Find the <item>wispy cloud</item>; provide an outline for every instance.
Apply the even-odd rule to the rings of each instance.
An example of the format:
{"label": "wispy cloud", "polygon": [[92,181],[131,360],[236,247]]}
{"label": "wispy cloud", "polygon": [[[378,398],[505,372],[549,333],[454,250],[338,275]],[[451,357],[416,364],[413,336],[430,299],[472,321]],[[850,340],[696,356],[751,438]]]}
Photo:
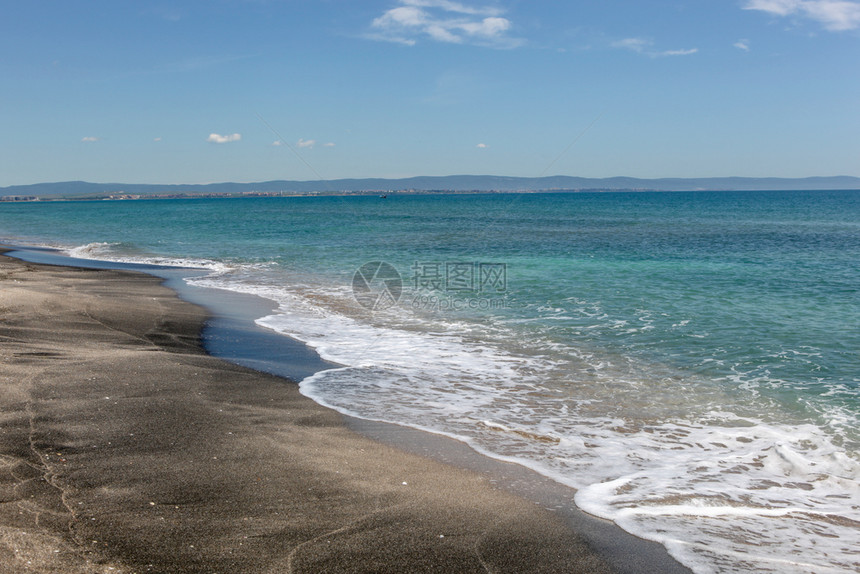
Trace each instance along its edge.
{"label": "wispy cloud", "polygon": [[439,42],[457,44],[470,44],[501,48],[512,48],[522,45],[525,41],[507,35],[513,25],[510,20],[501,15],[505,12],[498,8],[487,6],[471,6],[464,3],[447,0],[397,0],[398,5],[373,20],[368,38],[398,43],[406,45],[414,45],[421,39],[428,39]]}
{"label": "wispy cloud", "polygon": [[832,31],[846,31],[860,28],[860,2],[841,0],[747,0],[743,8],[747,10],[753,10],[762,11],[780,17],[798,16],[810,19],[819,23],[826,29]]}
{"label": "wispy cloud", "polygon": [[796,11],[800,2],[799,0],[748,0],[744,8],[748,10],[760,10],[782,16],[788,15]]}
{"label": "wispy cloud", "polygon": [[[311,140],[299,139],[295,147],[298,148],[313,148],[317,143],[317,141],[312,139]],[[283,146],[287,144],[281,140],[275,140],[271,145],[275,147]],[[332,142],[322,143],[321,145],[328,148],[335,147],[336,144]]]}
{"label": "wispy cloud", "polygon": [[647,47],[648,47],[652,44],[651,42],[641,38],[627,38],[612,43],[612,47],[617,48],[628,49],[638,53],[643,53]]}
{"label": "wispy cloud", "polygon": [[91,136],[86,136],[81,139],[81,142],[95,142],[99,141],[100,138]]}
{"label": "wispy cloud", "polygon": [[655,50],[652,41],[644,38],[634,38],[620,40],[612,43],[612,47],[620,49],[625,49],[654,58],[658,57],[681,56],[685,56],[694,54],[698,52],[698,48],[686,49],[664,50]]}
{"label": "wispy cloud", "polygon": [[222,135],[215,133],[211,133],[207,139],[208,142],[220,144],[238,141],[241,140],[241,135],[237,133],[232,134],[228,135]]}
{"label": "wispy cloud", "polygon": [[480,149],[484,149],[488,148],[488,145],[484,143],[480,143],[476,145],[476,148]]}
{"label": "wispy cloud", "polygon": [[743,51],[748,52],[750,51],[750,45],[748,39],[741,39],[736,42],[732,45],[736,48]]}
{"label": "wispy cloud", "polygon": [[681,56],[692,55],[698,53],[698,48],[691,48],[693,49],[688,49],[668,50],[660,52],[656,52],[649,55],[657,57],[666,56]]}

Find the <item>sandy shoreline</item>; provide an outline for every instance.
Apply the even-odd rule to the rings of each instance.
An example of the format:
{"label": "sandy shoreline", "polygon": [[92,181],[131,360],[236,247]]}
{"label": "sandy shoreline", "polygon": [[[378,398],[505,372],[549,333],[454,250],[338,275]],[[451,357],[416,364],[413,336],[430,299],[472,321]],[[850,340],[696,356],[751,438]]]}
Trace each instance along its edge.
{"label": "sandy shoreline", "polygon": [[[36,265],[0,257],[0,572],[608,572],[613,570],[565,520],[527,500],[494,487],[489,475],[446,465],[369,439],[347,429],[341,416],[300,395],[295,384],[206,355],[198,338],[207,314],[202,308],[183,302],[157,278],[136,273]],[[640,571],[655,571],[646,559]]]}

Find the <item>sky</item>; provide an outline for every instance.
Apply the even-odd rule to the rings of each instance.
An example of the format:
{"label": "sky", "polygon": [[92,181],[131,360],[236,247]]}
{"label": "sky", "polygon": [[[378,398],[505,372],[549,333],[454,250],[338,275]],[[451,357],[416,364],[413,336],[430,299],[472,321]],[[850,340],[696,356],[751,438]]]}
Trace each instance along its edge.
{"label": "sky", "polygon": [[288,0],[106,1],[0,0],[0,186],[78,180],[105,183],[198,183],[472,174],[535,177],[543,175],[661,177],[788,177],[860,175],[860,0]]}

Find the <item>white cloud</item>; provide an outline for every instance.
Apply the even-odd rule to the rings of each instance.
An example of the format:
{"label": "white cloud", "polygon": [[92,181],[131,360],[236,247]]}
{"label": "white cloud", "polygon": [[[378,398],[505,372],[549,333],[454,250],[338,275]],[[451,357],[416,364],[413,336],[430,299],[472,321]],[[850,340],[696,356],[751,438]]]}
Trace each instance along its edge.
{"label": "white cloud", "polygon": [[750,51],[749,39],[741,39],[736,42],[732,45],[736,48],[746,52]]}
{"label": "white cloud", "polygon": [[479,149],[484,149],[488,148],[488,145],[484,143],[480,143],[475,146]]}
{"label": "white cloud", "polygon": [[373,20],[373,26],[384,28],[400,26],[407,27],[422,26],[426,24],[428,18],[423,10],[419,8],[410,6],[405,6],[392,9],[388,11],[382,16]]}
{"label": "white cloud", "polygon": [[397,0],[400,5],[387,11],[373,20],[368,38],[399,43],[406,45],[415,45],[419,38],[426,37],[439,42],[457,44],[472,44],[502,48],[512,48],[523,44],[523,40],[510,37],[507,34],[512,26],[511,21],[501,16],[502,10],[493,7],[473,6],[448,0]]}
{"label": "white cloud", "polygon": [[788,15],[797,11],[801,0],[749,0],[743,9],[752,10],[759,10],[782,16]]}
{"label": "white cloud", "polygon": [[[316,140],[310,139],[312,140],[299,139],[295,146],[295,147],[300,148],[313,148],[317,144]],[[287,144],[281,140],[275,140],[270,146],[276,147],[280,147],[289,144]],[[324,147],[334,147],[336,143],[328,142],[321,145]]]}
{"label": "white cloud", "polygon": [[511,26],[511,22],[505,18],[497,17],[488,17],[478,22],[469,22],[461,24],[459,27],[469,34],[480,36],[492,37],[505,33]]}
{"label": "white cloud", "polygon": [[91,136],[86,136],[81,139],[82,142],[94,142],[99,141],[100,138]]}
{"label": "white cloud", "polygon": [[653,42],[647,39],[641,38],[629,38],[614,42],[611,44],[613,48],[625,49],[654,58],[658,57],[679,56],[691,55],[698,52],[698,48],[659,51],[653,49]]}
{"label": "white cloud", "polygon": [[844,0],[747,0],[744,9],[762,11],[777,16],[785,17],[790,16],[800,16],[808,18],[821,24],[826,29],[832,31],[841,31],[852,30],[860,28],[860,2]]}
{"label": "white cloud", "polygon": [[644,52],[646,48],[650,47],[652,43],[651,42],[641,38],[628,38],[619,41],[613,42],[611,47],[627,49],[640,53]]}
{"label": "white cloud", "polygon": [[802,2],[802,8],[811,18],[820,22],[829,30],[838,31],[851,30],[860,27],[860,3],[843,1],[827,0],[818,0],[820,1]]}
{"label": "white cloud", "polygon": [[222,135],[215,133],[211,133],[207,139],[208,142],[222,144],[241,140],[241,135],[237,133],[232,134],[228,135]]}
{"label": "white cloud", "polygon": [[158,142],[162,141],[162,137],[157,137],[153,139],[154,142]]}
{"label": "white cloud", "polygon": [[698,52],[698,48],[694,48],[690,49],[669,50],[658,52],[650,55],[657,56],[683,56],[695,54]]}

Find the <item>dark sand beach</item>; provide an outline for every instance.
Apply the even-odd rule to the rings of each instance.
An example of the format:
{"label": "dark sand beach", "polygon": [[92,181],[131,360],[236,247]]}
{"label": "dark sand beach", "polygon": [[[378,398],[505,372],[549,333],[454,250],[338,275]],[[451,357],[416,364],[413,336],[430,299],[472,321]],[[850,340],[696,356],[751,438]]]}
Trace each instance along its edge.
{"label": "dark sand beach", "polygon": [[[0,255],[0,572],[610,572],[615,569],[565,519],[526,499],[499,488],[487,473],[455,467],[363,437],[346,426],[342,416],[301,396],[296,384],[206,355],[199,341],[207,311],[181,300],[156,277],[131,272],[36,265]],[[657,571],[645,560],[640,572]]]}

